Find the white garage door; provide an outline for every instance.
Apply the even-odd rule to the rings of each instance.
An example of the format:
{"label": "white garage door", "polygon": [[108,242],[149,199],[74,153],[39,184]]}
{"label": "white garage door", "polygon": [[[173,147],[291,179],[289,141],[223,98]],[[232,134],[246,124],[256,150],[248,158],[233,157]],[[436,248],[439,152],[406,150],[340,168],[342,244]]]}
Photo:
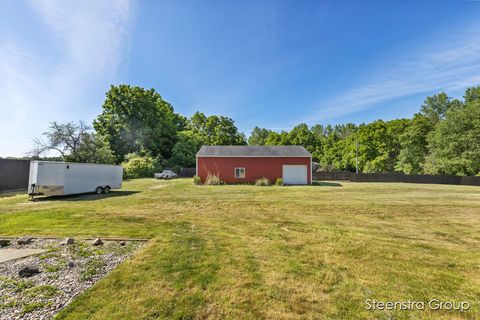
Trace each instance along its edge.
{"label": "white garage door", "polygon": [[308,178],[307,180],[308,169],[307,165],[283,165],[283,180],[284,184],[307,184]]}

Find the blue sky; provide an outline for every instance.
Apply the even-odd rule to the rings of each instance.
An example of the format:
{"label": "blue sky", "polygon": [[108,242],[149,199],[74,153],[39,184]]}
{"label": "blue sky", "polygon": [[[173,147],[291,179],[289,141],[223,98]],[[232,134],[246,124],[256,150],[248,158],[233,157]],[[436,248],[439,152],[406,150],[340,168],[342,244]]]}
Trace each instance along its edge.
{"label": "blue sky", "polygon": [[221,114],[233,118],[240,130],[248,134],[255,125],[276,130],[288,129],[301,122],[328,124],[352,122],[357,123],[411,116],[418,110],[425,96],[444,90],[452,97],[461,97],[466,87],[480,84],[480,1],[177,1],[39,1],[2,1],[0,15],[0,156],[22,156],[32,147],[32,139],[47,129],[49,122],[83,120],[90,122],[100,113],[105,91],[113,84],[127,83],[155,89],[182,114],[191,116],[197,109],[207,114]]}

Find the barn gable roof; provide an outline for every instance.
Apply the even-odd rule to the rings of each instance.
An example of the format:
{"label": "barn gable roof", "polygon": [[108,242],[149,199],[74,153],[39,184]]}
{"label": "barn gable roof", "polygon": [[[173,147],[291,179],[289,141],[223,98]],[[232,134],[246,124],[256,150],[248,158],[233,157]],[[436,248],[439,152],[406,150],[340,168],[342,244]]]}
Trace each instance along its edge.
{"label": "barn gable roof", "polygon": [[302,146],[202,146],[196,156],[229,157],[277,157],[311,157],[311,154]]}

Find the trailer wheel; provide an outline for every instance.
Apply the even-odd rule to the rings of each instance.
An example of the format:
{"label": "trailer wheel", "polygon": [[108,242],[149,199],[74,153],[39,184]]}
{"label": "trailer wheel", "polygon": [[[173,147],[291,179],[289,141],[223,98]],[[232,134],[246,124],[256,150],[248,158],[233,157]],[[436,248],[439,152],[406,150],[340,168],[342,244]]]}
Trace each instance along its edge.
{"label": "trailer wheel", "polygon": [[102,194],[103,192],[103,188],[101,187],[97,187],[95,191],[96,194]]}
{"label": "trailer wheel", "polygon": [[107,186],[103,189],[103,193],[106,194],[108,194],[110,192],[110,188],[111,187]]}

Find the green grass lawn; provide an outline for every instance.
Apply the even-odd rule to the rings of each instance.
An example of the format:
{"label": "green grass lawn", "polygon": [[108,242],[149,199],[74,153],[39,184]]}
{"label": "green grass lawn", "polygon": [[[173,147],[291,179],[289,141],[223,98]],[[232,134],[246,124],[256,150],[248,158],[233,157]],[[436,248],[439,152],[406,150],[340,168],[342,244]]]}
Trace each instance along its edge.
{"label": "green grass lawn", "polygon": [[[152,238],[141,250],[76,300],[59,315],[60,319],[355,319],[480,319],[480,188],[468,186],[429,185],[388,183],[355,183],[341,182],[341,186],[326,184],[315,186],[276,187],[234,186],[194,186],[191,180],[157,181],[150,179],[127,181],[123,189],[106,196],[87,195],[28,202],[25,195],[0,197],[0,235],[72,236]],[[427,301],[434,298],[446,301],[469,301],[472,307],[467,311],[366,311],[366,298],[387,301]]]}

